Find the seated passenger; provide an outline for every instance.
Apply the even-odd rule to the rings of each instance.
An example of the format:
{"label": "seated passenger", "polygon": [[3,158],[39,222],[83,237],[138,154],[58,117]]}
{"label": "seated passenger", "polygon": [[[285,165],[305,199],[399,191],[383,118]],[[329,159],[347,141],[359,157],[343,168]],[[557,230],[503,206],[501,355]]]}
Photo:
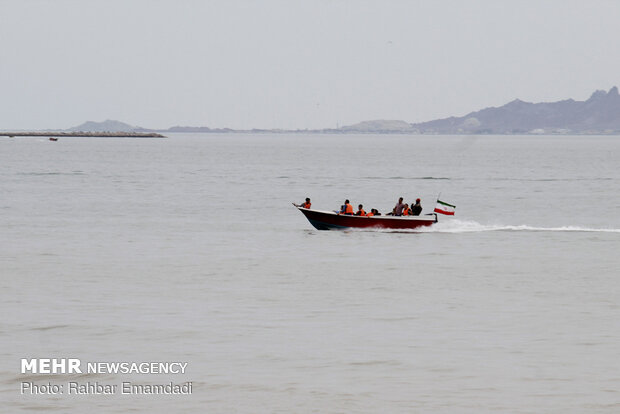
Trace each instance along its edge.
{"label": "seated passenger", "polygon": [[402,216],[407,216],[411,215],[411,210],[409,208],[408,204],[404,204],[404,206],[402,210]]}
{"label": "seated passenger", "polygon": [[352,215],[354,214],[353,209],[348,199],[346,201],[345,199],[345,204],[343,205],[339,214]]}
{"label": "seated passenger", "polygon": [[363,210],[363,206],[361,203],[358,207],[358,211],[354,214],[357,216],[366,216],[366,212]]}
{"label": "seated passenger", "polygon": [[370,212],[366,214],[366,217],[370,217],[374,216],[374,209],[370,209],[372,210]]}
{"label": "seated passenger", "polygon": [[373,213],[373,215],[378,216],[382,215],[381,214],[377,209],[373,209],[371,210]]}
{"label": "seated passenger", "polygon": [[420,198],[418,198],[417,197],[416,202],[412,207],[412,215],[417,216],[419,216],[420,215],[422,211],[422,207],[420,203]]}
{"label": "seated passenger", "polygon": [[304,203],[300,204],[295,204],[296,207],[300,207],[308,209],[312,208],[311,207],[311,202],[310,198],[306,198]]}

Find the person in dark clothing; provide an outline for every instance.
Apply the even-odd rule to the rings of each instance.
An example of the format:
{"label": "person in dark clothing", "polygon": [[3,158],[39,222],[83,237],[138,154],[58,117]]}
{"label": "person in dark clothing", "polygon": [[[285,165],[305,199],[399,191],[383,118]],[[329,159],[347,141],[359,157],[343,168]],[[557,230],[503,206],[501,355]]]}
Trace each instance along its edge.
{"label": "person in dark clothing", "polygon": [[412,206],[411,211],[413,216],[418,216],[420,215],[422,211],[422,207],[420,203],[421,202],[420,198],[416,198],[416,203]]}

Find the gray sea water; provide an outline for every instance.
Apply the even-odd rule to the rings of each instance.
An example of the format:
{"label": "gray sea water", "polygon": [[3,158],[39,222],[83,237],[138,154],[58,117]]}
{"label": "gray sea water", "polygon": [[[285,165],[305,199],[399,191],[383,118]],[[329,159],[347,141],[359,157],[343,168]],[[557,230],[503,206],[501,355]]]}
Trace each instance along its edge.
{"label": "gray sea water", "polygon": [[[616,137],[554,136],[447,137],[441,136],[201,135],[177,134],[165,139],[61,138],[57,143],[38,138],[0,138],[0,412],[359,413],[620,413],[620,138]],[[455,218],[440,216],[439,224],[420,232],[359,231],[319,232],[290,204],[311,196],[314,209],[336,210],[346,198],[386,213],[402,195],[407,203],[420,196],[425,212],[431,212],[439,192],[442,200],[457,205]],[[124,375],[120,374],[46,375],[20,374],[20,358],[69,357],[89,361],[187,361],[186,375]],[[193,394],[186,396],[104,395],[21,395],[22,381],[65,383],[69,380],[117,384],[128,379],[146,382],[193,381]]]}

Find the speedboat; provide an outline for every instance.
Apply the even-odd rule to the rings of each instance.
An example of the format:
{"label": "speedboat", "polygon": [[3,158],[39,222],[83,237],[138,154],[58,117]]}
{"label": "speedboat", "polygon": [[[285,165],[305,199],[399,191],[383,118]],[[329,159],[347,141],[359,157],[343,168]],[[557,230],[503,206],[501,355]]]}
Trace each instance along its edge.
{"label": "speedboat", "polygon": [[421,216],[359,216],[342,214],[335,212],[310,209],[305,208],[295,205],[295,206],[308,220],[312,226],[319,230],[328,230],[354,228],[400,229],[413,229],[424,226],[430,226],[438,221],[437,214],[433,213]]}

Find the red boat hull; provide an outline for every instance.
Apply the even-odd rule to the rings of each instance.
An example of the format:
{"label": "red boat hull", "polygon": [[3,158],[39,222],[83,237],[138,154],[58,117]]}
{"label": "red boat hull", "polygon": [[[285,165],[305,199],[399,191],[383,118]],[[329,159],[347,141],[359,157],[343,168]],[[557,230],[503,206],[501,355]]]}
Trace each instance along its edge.
{"label": "red boat hull", "polygon": [[339,214],[331,212],[307,209],[301,207],[297,207],[313,226],[319,230],[326,230],[356,228],[402,229],[413,229],[424,226],[430,226],[438,221],[436,214],[420,216],[376,216],[368,217]]}

